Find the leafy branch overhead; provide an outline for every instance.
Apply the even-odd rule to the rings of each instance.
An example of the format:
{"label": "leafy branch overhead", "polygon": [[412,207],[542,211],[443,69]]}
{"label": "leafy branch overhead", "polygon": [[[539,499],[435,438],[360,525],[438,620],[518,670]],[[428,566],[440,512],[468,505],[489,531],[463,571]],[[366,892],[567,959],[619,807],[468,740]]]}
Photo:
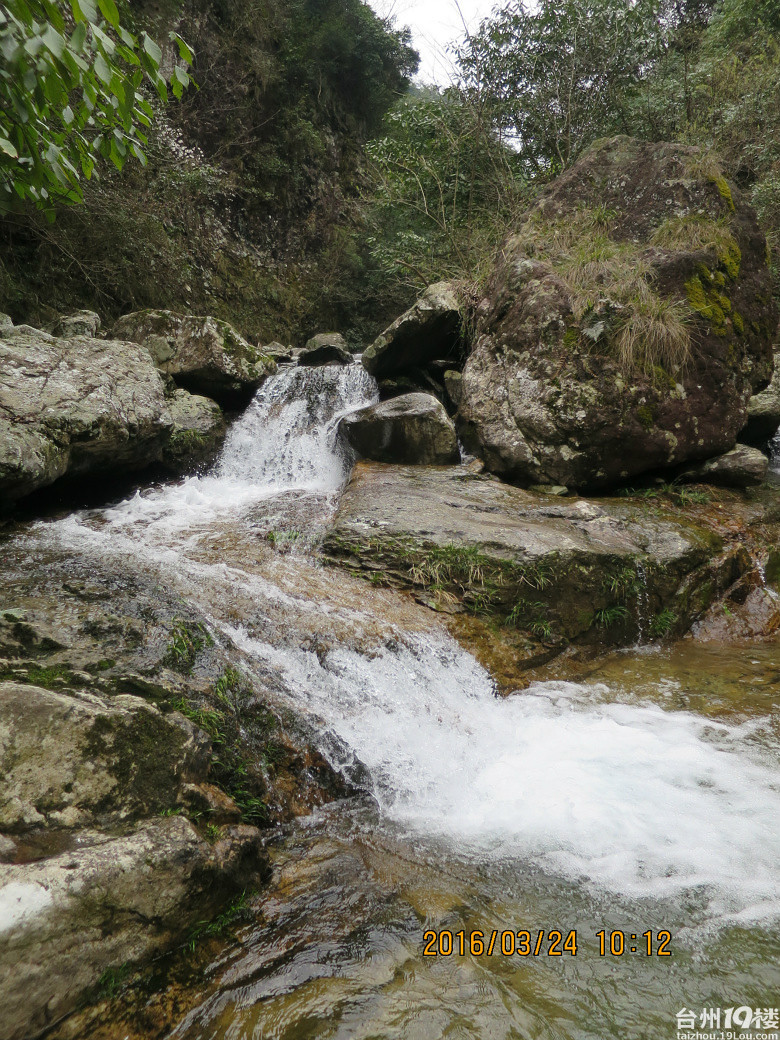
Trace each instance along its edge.
{"label": "leafy branch overhead", "polygon": [[153,97],[166,104],[170,90],[179,99],[191,80],[185,68],[194,60],[189,47],[174,31],[168,34],[182,64],[174,63],[169,78],[162,72],[163,52],[147,32],[135,35],[122,26],[115,0],[16,0],[8,0],[0,9],[0,214],[30,201],[53,217],[53,203],[82,201],[82,178],[89,180],[101,158],[121,169],[130,154],[145,165],[146,133],[154,118]]}

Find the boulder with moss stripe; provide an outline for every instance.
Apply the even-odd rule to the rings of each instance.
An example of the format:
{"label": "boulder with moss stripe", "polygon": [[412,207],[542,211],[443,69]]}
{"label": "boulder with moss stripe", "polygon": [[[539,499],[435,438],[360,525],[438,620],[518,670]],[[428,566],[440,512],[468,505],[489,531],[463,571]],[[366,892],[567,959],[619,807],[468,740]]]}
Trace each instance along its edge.
{"label": "boulder with moss stripe", "polygon": [[646,471],[661,471],[730,451],[745,423],[750,396],[766,387],[772,373],[772,343],[777,323],[766,259],[766,243],[753,211],[724,177],[716,162],[693,147],[620,138],[597,142],[573,168],[553,183],[503,247],[478,313],[475,344],[463,372],[459,420],[463,438],[491,470],[518,484],[559,484],[583,490],[610,487]]}

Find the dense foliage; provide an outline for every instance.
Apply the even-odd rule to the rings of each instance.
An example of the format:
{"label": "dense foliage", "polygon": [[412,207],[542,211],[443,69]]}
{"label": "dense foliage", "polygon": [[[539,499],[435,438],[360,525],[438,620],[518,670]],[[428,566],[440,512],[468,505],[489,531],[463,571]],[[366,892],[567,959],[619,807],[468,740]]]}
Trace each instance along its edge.
{"label": "dense foliage", "polygon": [[[144,149],[154,114],[146,88],[152,87],[163,104],[168,99],[168,83],[160,70],[162,51],[146,31],[137,38],[122,25],[115,0],[72,0],[68,4],[54,0],[9,0],[0,7],[0,212],[8,211],[27,199],[53,215],[55,203],[82,201],[81,178],[89,179],[101,156],[120,170],[129,154],[146,163]],[[185,68],[173,65],[170,85],[178,98],[190,80]],[[191,51],[176,33],[170,33],[178,45],[182,61],[192,61]]]}
{"label": "dense foliage", "polygon": [[378,128],[389,106],[406,91],[417,61],[405,32],[396,32],[360,0],[139,0],[131,4],[118,1],[121,20],[138,37],[165,38],[172,29],[188,40],[195,54],[192,71],[200,89],[185,92],[182,103],[157,112],[144,149],[148,167],[134,163],[84,184],[84,205],[64,209],[51,227],[31,209],[0,222],[0,307],[18,319],[41,321],[68,307],[91,306],[107,318],[137,307],[162,306],[213,313],[228,318],[257,339],[302,338],[324,323],[355,329],[354,336],[369,335],[399,301],[376,302],[384,290],[366,247],[359,197],[364,184],[363,144]]}
{"label": "dense foliage", "polygon": [[[72,98],[91,98],[67,77],[75,24],[63,32],[62,61],[39,15],[54,0],[13,0],[0,10],[30,10],[45,42],[31,56],[45,72],[30,101],[56,116],[43,122],[25,209],[0,221],[0,307],[22,320],[85,304],[109,317],[137,307],[163,305],[225,316],[259,339],[298,339],[326,326],[340,327],[356,340],[367,340],[427,282],[450,276],[479,281],[505,235],[543,185],[573,163],[596,138],[621,132],[652,140],[679,139],[713,149],[758,210],[780,268],[780,0],[507,0],[460,47],[458,84],[446,90],[408,87],[417,62],[408,38],[358,0],[103,0],[80,56],[97,96],[94,113],[75,108]],[[174,32],[192,43],[197,90],[185,91],[181,103],[163,110],[154,40]],[[85,203],[64,208],[50,227],[28,203],[56,191]],[[0,98],[0,169],[6,170],[20,139],[12,137],[9,102]],[[106,166],[99,181],[85,179],[98,152],[121,165],[125,154],[144,154],[148,165]],[[116,77],[100,78],[109,57],[133,85],[121,101]],[[0,90],[25,82],[5,51]],[[51,141],[76,171],[46,169],[60,161]],[[85,19],[92,15],[91,0],[72,0]],[[97,127],[101,118],[115,121],[107,135]],[[181,66],[172,83],[176,93],[183,84]],[[67,84],[67,102],[53,80]],[[113,25],[114,1],[122,28]]]}

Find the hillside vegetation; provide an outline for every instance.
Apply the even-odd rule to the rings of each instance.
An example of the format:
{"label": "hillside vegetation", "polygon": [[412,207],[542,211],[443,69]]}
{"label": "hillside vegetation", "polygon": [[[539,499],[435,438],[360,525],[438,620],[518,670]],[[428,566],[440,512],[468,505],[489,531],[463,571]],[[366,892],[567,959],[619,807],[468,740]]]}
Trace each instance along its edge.
{"label": "hillside vegetation", "polygon": [[[446,90],[410,86],[417,59],[406,34],[380,19],[360,0],[144,0],[119,6],[119,14],[140,41],[146,32],[163,44],[174,29],[195,52],[190,72],[197,86],[166,107],[144,86],[155,111],[145,150],[147,166],[130,157],[121,171],[104,162],[82,186],[83,203],[58,206],[54,223],[28,201],[0,220],[0,306],[17,321],[44,322],[60,311],[91,306],[109,320],[127,310],[162,306],[226,317],[257,341],[302,340],[322,327],[341,328],[354,343],[366,342],[428,283],[450,276],[479,285],[508,229],[517,227],[541,188],[571,166],[594,140],[617,134],[703,146],[712,176],[732,179],[755,205],[770,245],[777,296],[780,285],[780,0],[572,0],[501,4],[457,53],[458,81]],[[170,77],[177,60],[176,45],[165,43],[160,71]]]}

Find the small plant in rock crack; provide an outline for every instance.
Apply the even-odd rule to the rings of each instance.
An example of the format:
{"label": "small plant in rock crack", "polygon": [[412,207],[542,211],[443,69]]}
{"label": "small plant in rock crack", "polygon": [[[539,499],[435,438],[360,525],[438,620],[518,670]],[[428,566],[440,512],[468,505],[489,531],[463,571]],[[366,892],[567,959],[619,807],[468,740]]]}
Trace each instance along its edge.
{"label": "small plant in rock crack", "polygon": [[196,924],[183,944],[183,948],[190,952],[194,951],[199,942],[222,935],[227,929],[243,921],[250,920],[253,916],[249,901],[249,896],[254,894],[245,891],[231,901],[226,908],[220,915],[209,921],[201,921]]}
{"label": "small plant in rock crack", "polygon": [[605,589],[617,598],[623,600],[634,599],[642,592],[642,582],[636,571],[627,565],[606,578],[604,584]]}
{"label": "small plant in rock crack", "polygon": [[649,629],[650,633],[653,638],[662,638],[668,635],[672,630],[678,619],[676,613],[669,608],[665,608],[653,617],[650,623]]}
{"label": "small plant in rock crack", "polygon": [[252,693],[251,686],[237,669],[227,667],[214,685],[213,690],[215,699],[227,708],[235,715],[239,715],[242,709],[247,703]]}
{"label": "small plant in rock crack", "polygon": [[553,637],[552,626],[550,622],[545,616],[547,608],[543,602],[529,602],[520,598],[515,605],[505,621],[506,625],[524,629],[541,639],[548,640]]}
{"label": "small plant in rock crack", "polygon": [[609,629],[619,624],[627,618],[629,613],[625,606],[619,605],[613,605],[596,611],[595,616],[596,623],[600,628]]}
{"label": "small plant in rock crack", "polygon": [[191,671],[198,655],[205,646],[212,645],[213,641],[205,627],[200,622],[188,622],[181,618],[175,618],[171,630],[171,637],[163,659],[164,663],[176,670],[185,673]]}

